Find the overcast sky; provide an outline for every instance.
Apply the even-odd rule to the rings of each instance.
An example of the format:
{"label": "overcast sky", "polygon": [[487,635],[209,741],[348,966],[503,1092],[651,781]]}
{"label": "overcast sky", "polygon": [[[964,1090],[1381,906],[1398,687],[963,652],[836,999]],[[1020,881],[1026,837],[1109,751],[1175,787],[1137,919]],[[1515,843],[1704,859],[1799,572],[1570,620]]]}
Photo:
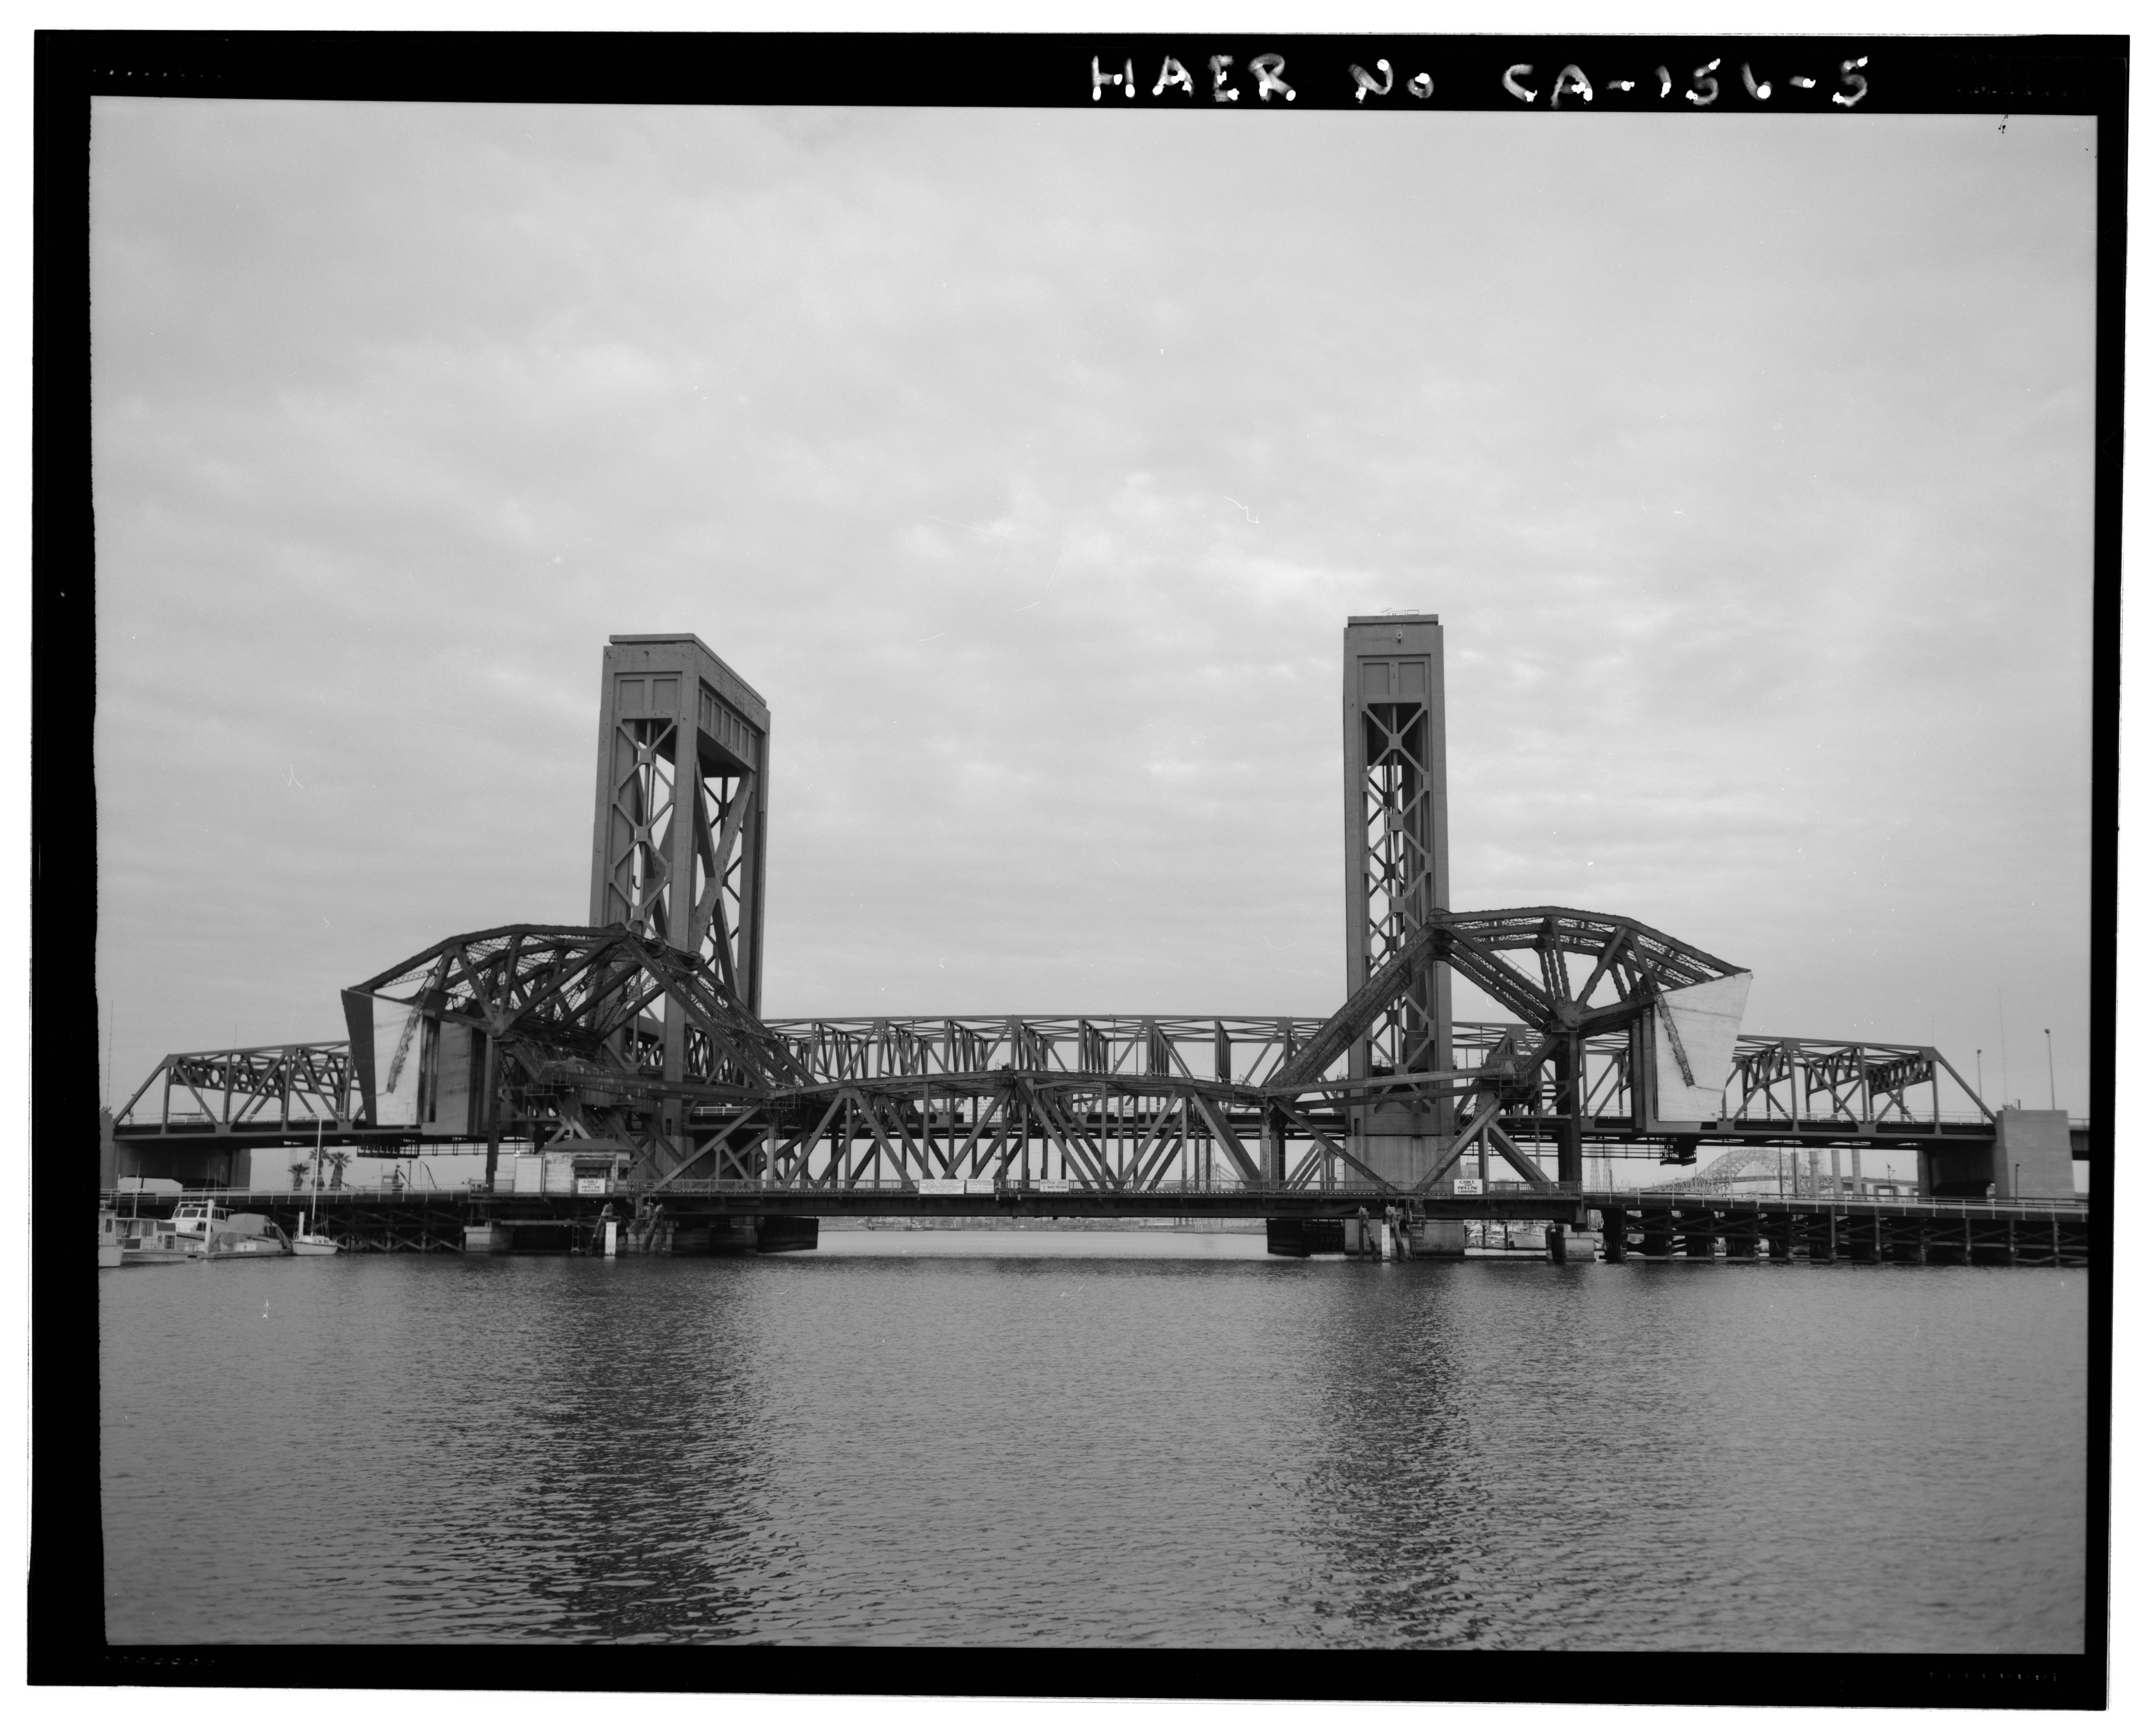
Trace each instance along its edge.
{"label": "overcast sky", "polygon": [[2046,1105],[2043,1026],[2056,1032],[2060,1106],[2087,1112],[2095,131],[2076,118],[1319,113],[716,110],[100,101],[94,110],[92,251],[98,577],[99,990],[115,1029],[109,1093],[123,1100],[165,1050],[342,1034],[336,991],[456,931],[587,918],[598,654],[609,633],[694,631],[764,695],[774,712],[767,1013],[1330,1011],[1343,993],[1338,656],[1348,614],[1423,608],[1445,621],[1455,905],[1559,903],[1630,915],[1756,972],[1748,1030],[1937,1043],[1998,1100],[2001,999],[2012,1095]]}

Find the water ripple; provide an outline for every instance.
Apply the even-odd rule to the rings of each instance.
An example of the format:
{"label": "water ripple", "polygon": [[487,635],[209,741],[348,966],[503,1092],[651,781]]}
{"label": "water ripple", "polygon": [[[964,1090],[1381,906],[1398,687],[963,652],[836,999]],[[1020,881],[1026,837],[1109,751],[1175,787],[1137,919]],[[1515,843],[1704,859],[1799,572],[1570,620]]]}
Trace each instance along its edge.
{"label": "water ripple", "polygon": [[818,1254],[748,1260],[380,1258],[121,1270],[100,1277],[103,1495],[110,1642],[624,1641],[2076,1651],[2082,1643],[2086,1275],[1975,1269],[1366,1265],[1267,1260],[1250,1236],[834,1233]]}

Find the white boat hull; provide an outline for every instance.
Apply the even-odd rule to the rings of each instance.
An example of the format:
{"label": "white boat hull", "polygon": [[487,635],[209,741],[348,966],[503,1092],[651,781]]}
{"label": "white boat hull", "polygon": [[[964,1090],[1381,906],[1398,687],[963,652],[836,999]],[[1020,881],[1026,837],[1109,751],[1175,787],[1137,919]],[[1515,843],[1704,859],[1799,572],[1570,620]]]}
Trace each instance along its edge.
{"label": "white boat hull", "polygon": [[273,1240],[238,1237],[220,1237],[221,1243],[208,1252],[208,1256],[212,1260],[221,1261],[233,1259],[292,1256],[290,1249],[279,1242]]}
{"label": "white boat hull", "polygon": [[175,1246],[137,1246],[124,1248],[121,1253],[121,1263],[126,1265],[177,1264],[188,1262],[199,1255],[198,1252]]}

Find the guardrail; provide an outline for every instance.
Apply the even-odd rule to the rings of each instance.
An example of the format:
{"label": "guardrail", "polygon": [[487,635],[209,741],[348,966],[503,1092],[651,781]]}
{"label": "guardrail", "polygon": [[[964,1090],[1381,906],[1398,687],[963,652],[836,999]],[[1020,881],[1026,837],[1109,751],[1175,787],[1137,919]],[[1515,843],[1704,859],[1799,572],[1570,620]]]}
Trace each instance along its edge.
{"label": "guardrail", "polygon": [[1732,1206],[1763,1206],[1812,1211],[1901,1213],[1996,1215],[2035,1213],[2085,1213],[2090,1206],[2087,1198],[2028,1198],[2001,1200],[1908,1196],[1868,1197],[1844,1193],[1816,1195],[1745,1193],[1679,1194],[1661,1192],[1590,1192],[1583,1194],[1587,1207],[1649,1209],[1723,1208]]}
{"label": "guardrail", "polygon": [[[2087,1197],[1992,1199],[1756,1193],[1675,1193],[1660,1191],[1553,1188],[1541,1192],[1522,1183],[1486,1183],[1481,1193],[1455,1193],[1448,1182],[1424,1198],[1467,1203],[1478,1198],[1574,1203],[1594,1208],[1708,1209],[1751,1207],[1818,1211],[1995,1216],[2013,1213],[2087,1213]],[[1199,1197],[1247,1197],[1254,1201],[1330,1195],[1391,1202],[1404,1196],[1365,1183],[1322,1187],[1253,1187],[1236,1182],[1137,1190],[1073,1182],[1062,1185],[974,1183],[963,1193],[922,1190],[917,1180],[869,1179],[840,1188],[731,1180],[675,1180],[660,1190],[660,1196],[781,1195],[805,1201],[865,1195],[889,1197],[960,1196],[1013,1198],[1072,1198],[1173,1200]],[[620,1182],[608,1182],[603,1190],[519,1193],[475,1181],[437,1188],[374,1186],[290,1190],[237,1188],[189,1188],[182,1193],[141,1190],[100,1191],[100,1203],[119,1206],[141,1202],[263,1200],[296,1206],[341,1202],[639,1195],[644,1189]]]}
{"label": "guardrail", "polygon": [[147,1200],[177,1203],[182,1200],[223,1203],[234,1199],[263,1199],[305,1203],[312,1198],[327,1203],[342,1200],[458,1197],[486,1194],[484,1186],[475,1181],[445,1186],[429,1187],[354,1186],[295,1190],[264,1188],[219,1188],[187,1187],[182,1191],[158,1191],[147,1188],[101,1190],[100,1199],[131,1202]]}
{"label": "guardrail", "polygon": [[[1388,1190],[1363,1180],[1324,1184],[1255,1186],[1239,1181],[1128,1188],[1075,1180],[1062,1183],[998,1182],[986,1178],[964,1181],[963,1191],[952,1189],[958,1183],[924,1186],[918,1179],[870,1178],[837,1187],[747,1180],[674,1180],[657,1191],[688,1196],[776,1193],[813,1198],[867,1194],[889,1196],[993,1196],[1009,1198],[1102,1197],[1169,1199],[1206,1196],[1293,1197],[1346,1196],[1378,1199],[1403,1197],[1402,1189]],[[1486,1183],[1479,1193],[1456,1196],[1577,1198],[1578,1188],[1541,1190],[1522,1183]],[[1451,1183],[1443,1183],[1429,1197],[1453,1198]],[[615,1189],[625,1193],[636,1189],[624,1183]]]}

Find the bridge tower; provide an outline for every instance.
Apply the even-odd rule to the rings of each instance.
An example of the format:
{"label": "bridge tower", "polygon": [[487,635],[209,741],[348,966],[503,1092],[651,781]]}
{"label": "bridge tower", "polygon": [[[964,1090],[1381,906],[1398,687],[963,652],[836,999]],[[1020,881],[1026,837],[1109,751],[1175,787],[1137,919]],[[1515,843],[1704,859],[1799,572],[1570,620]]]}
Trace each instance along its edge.
{"label": "bridge tower", "polygon": [[[1350,617],[1343,634],[1343,681],[1347,987],[1352,997],[1435,911],[1450,907],[1442,627],[1435,613]],[[1365,1077],[1450,1070],[1453,1063],[1450,971],[1435,961],[1410,989],[1348,1052],[1349,1075]],[[1423,1086],[1410,1102],[1372,1099],[1350,1113],[1351,1149],[1389,1179],[1411,1184],[1419,1178],[1451,1123],[1450,1100]]]}
{"label": "bridge tower", "polygon": [[[603,652],[590,911],[592,926],[623,922],[636,931],[704,956],[752,1014],[761,1009],[770,712],[761,696],[693,634],[613,635]],[[685,1033],[678,1008],[670,1011],[664,1039],[665,1077],[681,1078]]]}

